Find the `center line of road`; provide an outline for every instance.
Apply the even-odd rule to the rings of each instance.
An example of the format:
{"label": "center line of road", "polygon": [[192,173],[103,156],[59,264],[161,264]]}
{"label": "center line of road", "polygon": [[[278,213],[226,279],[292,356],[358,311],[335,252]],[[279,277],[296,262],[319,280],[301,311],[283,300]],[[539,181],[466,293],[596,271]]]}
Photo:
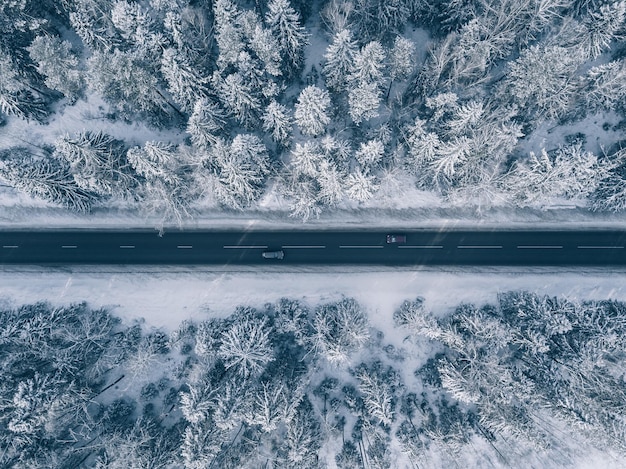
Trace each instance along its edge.
{"label": "center line of road", "polygon": [[73,249],[78,247],[75,245],[62,245],[61,247],[65,249]]}
{"label": "center line of road", "polygon": [[526,246],[518,245],[517,248],[520,249],[561,249],[564,247],[562,246],[553,245],[537,246]]}
{"label": "center line of road", "polygon": [[132,249],[136,247],[133,245],[120,245],[119,247],[122,249]]}
{"label": "center line of road", "polygon": [[362,245],[340,245],[339,248],[346,248],[350,249],[357,248],[382,248],[385,246],[376,245],[372,246]]}
{"label": "center line of road", "polygon": [[444,247],[441,245],[399,245],[398,248],[403,249],[441,249]]}
{"label": "center line of road", "polygon": [[456,247],[459,249],[501,249],[502,247],[503,246],[495,245],[460,245]]}
{"label": "center line of road", "polygon": [[6,249],[15,249],[19,247],[18,245],[3,245],[3,248]]}
{"label": "center line of road", "polygon": [[248,246],[242,245],[224,245],[223,248],[226,249],[267,249],[268,247],[269,246],[249,245]]}
{"label": "center line of road", "polygon": [[177,248],[180,249],[191,249],[194,247],[190,245],[178,245]]}
{"label": "center line of road", "polygon": [[326,246],[318,245],[320,246],[310,245],[312,246],[304,245],[283,245],[282,248],[285,249],[315,249],[326,248]]}
{"label": "center line of road", "polygon": [[624,249],[624,246],[577,246],[578,249]]}

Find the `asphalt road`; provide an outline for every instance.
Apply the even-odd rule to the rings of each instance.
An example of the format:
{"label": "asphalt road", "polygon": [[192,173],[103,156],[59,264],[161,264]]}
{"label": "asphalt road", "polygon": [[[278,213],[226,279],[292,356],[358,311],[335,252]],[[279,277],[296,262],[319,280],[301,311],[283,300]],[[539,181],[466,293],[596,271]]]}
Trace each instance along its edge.
{"label": "asphalt road", "polygon": [[[156,264],[176,265],[199,264],[236,265],[324,264],[399,265],[490,265],[517,266],[626,265],[626,231],[358,231],[185,231],[167,232],[161,237],[151,231],[0,231],[0,264],[42,264],[53,265],[76,264]],[[388,233],[406,234],[406,244],[393,245],[385,242]],[[283,250],[284,259],[263,259],[262,252],[271,250]]]}

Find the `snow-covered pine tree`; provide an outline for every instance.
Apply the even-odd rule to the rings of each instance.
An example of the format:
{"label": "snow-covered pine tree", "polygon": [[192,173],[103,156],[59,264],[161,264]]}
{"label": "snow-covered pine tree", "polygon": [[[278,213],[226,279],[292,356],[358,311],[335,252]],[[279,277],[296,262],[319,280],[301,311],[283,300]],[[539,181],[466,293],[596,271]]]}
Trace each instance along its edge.
{"label": "snow-covered pine tree", "polygon": [[280,50],[289,66],[292,73],[300,68],[303,60],[303,50],[308,40],[308,36],[304,28],[300,23],[300,19],[299,15],[291,6],[288,0],[270,0],[268,4],[268,9],[265,20],[267,26],[280,45]]}
{"label": "snow-covered pine tree", "polygon": [[87,62],[88,67],[87,80],[90,87],[99,93],[119,112],[125,116],[131,117],[136,113],[141,113],[157,124],[179,112],[177,108],[167,101],[160,89],[159,79],[147,69],[140,56],[131,52],[125,52],[115,49],[112,53],[94,52]]}
{"label": "snow-covered pine tree", "polygon": [[241,318],[222,334],[219,355],[223,360],[227,369],[232,368],[244,378],[259,375],[273,359],[273,351],[270,340],[271,329],[266,318],[261,319],[255,318]]}
{"label": "snow-covered pine tree", "polygon": [[584,57],[573,50],[557,46],[545,46],[533,45],[522,52],[519,58],[510,64],[508,73],[501,87],[500,92],[503,99],[512,99],[514,103],[520,105],[528,119],[554,119],[560,117],[571,108],[576,89],[574,74],[579,65],[584,61]]}
{"label": "snow-covered pine tree", "polygon": [[324,55],[324,62],[322,71],[326,80],[326,84],[329,89],[339,91],[345,88],[354,62],[354,58],[357,52],[357,48],[356,44],[351,38],[350,30],[344,29],[337,32],[334,36]]}
{"label": "snow-covered pine tree", "polygon": [[187,127],[186,131],[190,134],[192,143],[197,147],[206,149],[215,144],[226,126],[226,114],[215,101],[209,98],[201,98],[194,104],[193,111],[187,123]]}
{"label": "snow-covered pine tree", "polygon": [[347,196],[351,199],[358,202],[365,202],[371,199],[376,191],[378,190],[379,186],[377,179],[374,175],[367,173],[360,169],[357,169],[351,173],[345,178],[346,186],[345,191]]}
{"label": "snow-covered pine tree", "polygon": [[349,81],[360,83],[372,83],[378,86],[382,86],[385,75],[386,59],[386,54],[384,49],[380,42],[376,41],[371,41],[365,45],[355,54],[353,63],[349,77]]}
{"label": "snow-covered pine tree", "polygon": [[415,68],[416,52],[416,44],[409,39],[400,36],[396,36],[393,46],[389,54],[390,68],[390,76],[391,80],[403,80],[408,78]]}
{"label": "snow-covered pine tree", "polygon": [[14,115],[27,120],[31,118],[41,121],[47,116],[47,112],[45,103],[41,96],[29,82],[20,69],[13,56],[7,51],[0,47],[0,111],[8,115]]}
{"label": "snow-covered pine tree", "polygon": [[257,117],[261,111],[261,102],[256,91],[250,84],[250,80],[246,80],[239,71],[228,75],[223,79],[215,74],[213,80],[219,92],[218,96],[222,101],[227,110],[231,112],[243,125],[251,125],[256,122]]}
{"label": "snow-covered pine tree", "polygon": [[295,106],[295,120],[304,135],[316,136],[323,133],[330,122],[329,110],[331,103],[330,97],[327,91],[321,89],[314,85],[310,85],[302,90]]}
{"label": "snow-covered pine tree", "polygon": [[351,354],[364,345],[369,338],[369,327],[367,319],[358,303],[354,299],[346,298],[337,302],[318,306],[315,313],[314,322],[314,328],[315,332],[313,345],[314,349],[331,363],[336,365],[348,362]]}
{"label": "snow-covered pine tree", "polygon": [[15,147],[0,153],[0,177],[7,181],[9,185],[31,196],[64,206],[79,212],[88,212],[95,195],[78,186],[71,174],[67,165],[57,159],[48,157],[44,158],[34,156],[25,148]]}
{"label": "snow-covered pine tree", "polygon": [[70,41],[64,41],[54,36],[43,35],[36,37],[28,48],[31,59],[37,64],[37,71],[46,77],[45,83],[48,88],[53,89],[62,93],[67,97],[69,102],[73,103],[83,94],[85,85],[84,77],[78,66],[79,63],[77,55],[72,51],[72,47]]}
{"label": "snow-covered pine tree", "polygon": [[381,163],[385,150],[383,142],[378,139],[374,139],[361,143],[358,150],[355,153],[355,157],[362,169],[366,171],[374,168]]}
{"label": "snow-covered pine tree", "polygon": [[70,171],[79,187],[102,196],[129,196],[136,182],[130,171],[130,167],[125,156],[125,150],[123,142],[101,132],[94,133],[86,130],[73,136],[66,135],[59,137],[55,142],[55,156],[64,160],[69,164]]}
{"label": "snow-covered pine tree", "polygon": [[358,125],[362,122],[379,116],[379,109],[381,102],[381,91],[378,85],[372,82],[357,82],[355,86],[349,88],[348,94],[349,114],[354,123]]}
{"label": "snow-covered pine tree", "polygon": [[179,50],[175,48],[167,48],[162,52],[161,65],[161,71],[168,85],[168,90],[174,100],[180,107],[182,111],[190,113],[194,110],[194,106],[197,101],[207,97],[208,93],[208,85],[210,81],[210,77],[204,76],[193,66],[185,55]]}
{"label": "snow-covered pine tree", "polygon": [[389,367],[385,370],[381,362],[376,362],[369,365],[365,364],[359,365],[355,371],[355,375],[358,381],[358,389],[363,396],[364,405],[367,412],[374,422],[379,424],[389,429],[395,419],[397,399],[396,393],[397,389],[400,385],[400,376],[393,368]]}
{"label": "snow-covered pine tree", "polygon": [[292,133],[293,120],[287,107],[273,100],[266,108],[261,118],[263,122],[263,130],[270,133],[273,140],[283,147],[288,147],[291,141]]}

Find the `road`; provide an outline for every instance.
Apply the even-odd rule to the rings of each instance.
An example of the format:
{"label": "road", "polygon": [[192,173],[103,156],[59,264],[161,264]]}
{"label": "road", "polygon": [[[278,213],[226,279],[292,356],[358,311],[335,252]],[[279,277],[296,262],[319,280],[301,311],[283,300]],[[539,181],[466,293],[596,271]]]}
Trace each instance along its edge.
{"label": "road", "polygon": [[[626,231],[393,231],[407,236],[406,244],[392,245],[386,243],[387,232],[375,231],[171,231],[160,237],[153,231],[6,231],[0,232],[0,264],[64,265],[69,264],[150,264],[181,265],[189,264],[248,265],[312,264],[411,265],[543,266],[602,265],[626,265]],[[283,250],[285,259],[264,259],[261,254],[268,250]]]}

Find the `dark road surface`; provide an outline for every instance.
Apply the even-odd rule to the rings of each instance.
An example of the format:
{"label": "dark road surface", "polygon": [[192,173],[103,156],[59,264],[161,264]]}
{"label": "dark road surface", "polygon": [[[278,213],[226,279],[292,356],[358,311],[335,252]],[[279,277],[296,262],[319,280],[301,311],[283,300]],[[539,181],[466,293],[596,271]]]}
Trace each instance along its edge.
{"label": "dark road surface", "polygon": [[[296,264],[329,265],[347,264],[394,265],[436,265],[519,266],[626,265],[626,231],[361,231],[186,231],[166,232],[161,238],[153,231],[6,231],[0,232],[0,264],[163,264],[170,265],[203,264],[232,265],[239,264],[256,265]],[[388,233],[407,235],[406,244],[386,244]],[[268,250],[284,250],[284,259],[264,259],[261,253]]]}

